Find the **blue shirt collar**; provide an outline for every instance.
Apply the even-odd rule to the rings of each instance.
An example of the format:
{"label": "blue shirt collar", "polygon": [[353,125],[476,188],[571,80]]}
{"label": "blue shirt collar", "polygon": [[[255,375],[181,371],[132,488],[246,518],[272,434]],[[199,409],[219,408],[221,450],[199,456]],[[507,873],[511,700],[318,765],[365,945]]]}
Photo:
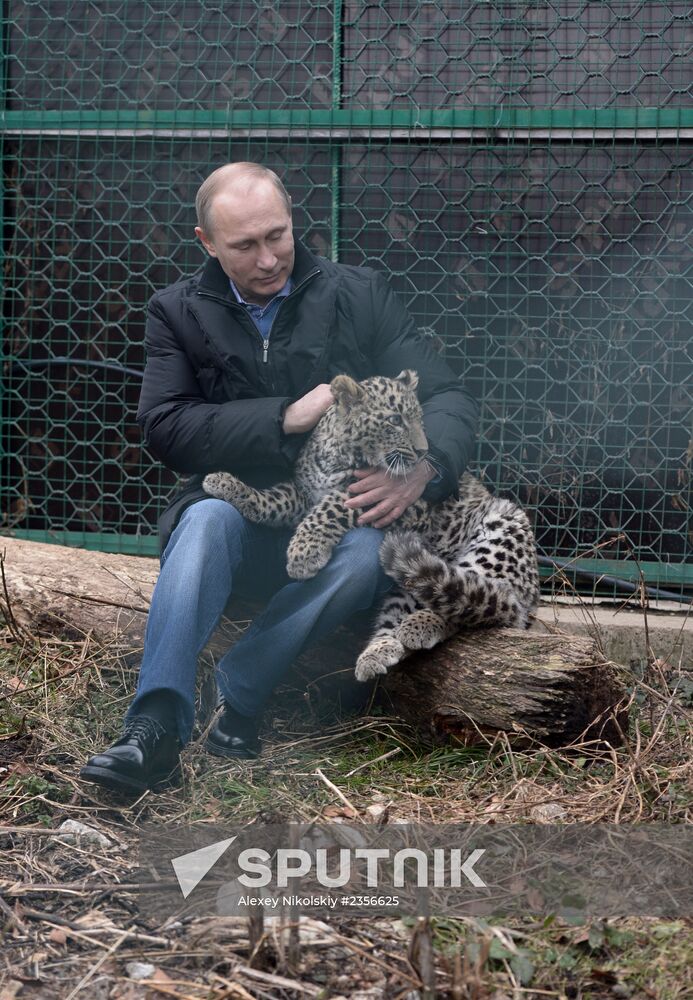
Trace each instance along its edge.
{"label": "blue shirt collar", "polygon": [[285,284],[265,306],[261,306],[255,303],[251,303],[244,300],[236,285],[231,278],[228,279],[231,288],[238,302],[261,315],[280,298],[288,296],[292,290],[294,285],[292,276],[289,276]]}

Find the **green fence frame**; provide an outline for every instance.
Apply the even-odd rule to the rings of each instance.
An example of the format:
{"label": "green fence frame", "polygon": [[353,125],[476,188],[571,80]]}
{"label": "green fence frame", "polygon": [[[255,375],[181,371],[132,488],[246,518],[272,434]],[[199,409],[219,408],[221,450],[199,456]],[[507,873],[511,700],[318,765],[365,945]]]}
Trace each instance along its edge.
{"label": "green fence frame", "polygon": [[[539,142],[612,144],[635,142],[645,145],[664,143],[687,144],[693,137],[693,101],[683,106],[543,107],[483,106],[444,108],[372,108],[346,107],[343,95],[343,48],[344,4],[337,0],[332,5],[332,103],[330,108],[267,108],[235,106],[231,108],[152,110],[125,108],[91,110],[80,108],[7,110],[4,99],[0,113],[1,141],[37,139],[142,139],[253,140],[284,143],[311,140],[326,144],[330,158],[330,254],[336,261],[342,254],[345,236],[342,228],[344,151],[354,141],[428,147],[435,142],[490,148],[493,144],[530,145]],[[92,533],[58,529],[28,529],[10,524],[4,528],[17,536],[101,550],[153,555],[158,551],[155,535],[123,534],[105,530]],[[583,558],[576,552],[576,566],[638,582],[640,568],[649,582],[678,587],[693,587],[693,568],[689,554],[680,560],[664,561],[642,560],[637,564],[621,559]],[[0,406],[5,378],[0,378]]]}

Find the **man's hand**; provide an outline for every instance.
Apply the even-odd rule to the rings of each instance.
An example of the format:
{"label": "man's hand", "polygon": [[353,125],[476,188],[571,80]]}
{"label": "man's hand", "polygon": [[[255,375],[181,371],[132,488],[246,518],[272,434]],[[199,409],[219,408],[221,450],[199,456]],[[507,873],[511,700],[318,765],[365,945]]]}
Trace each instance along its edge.
{"label": "man's hand", "polygon": [[358,481],[347,487],[353,496],[344,503],[350,509],[373,505],[372,508],[360,515],[357,522],[359,526],[369,524],[376,528],[385,528],[399,517],[407,508],[421,496],[428,482],[436,476],[435,470],[424,460],[418,464],[404,476],[393,476],[383,469],[366,468],[353,472]]}
{"label": "man's hand", "polygon": [[324,383],[317,386],[302,397],[289,405],[285,412],[283,422],[283,431],[287,434],[303,433],[313,429],[323,415],[334,401],[329,384]]}

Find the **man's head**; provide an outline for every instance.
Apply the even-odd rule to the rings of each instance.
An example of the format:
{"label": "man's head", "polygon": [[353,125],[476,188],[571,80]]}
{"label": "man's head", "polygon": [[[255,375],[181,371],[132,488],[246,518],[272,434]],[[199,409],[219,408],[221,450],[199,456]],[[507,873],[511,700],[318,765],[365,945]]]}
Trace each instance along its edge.
{"label": "man's head", "polygon": [[195,232],[209,254],[218,259],[223,270],[233,281],[244,299],[263,305],[270,301],[282,288],[293,270],[294,254],[290,199],[280,180],[274,172],[259,164],[242,162],[226,165],[216,170],[204,181],[197,194],[196,203],[198,222]]}

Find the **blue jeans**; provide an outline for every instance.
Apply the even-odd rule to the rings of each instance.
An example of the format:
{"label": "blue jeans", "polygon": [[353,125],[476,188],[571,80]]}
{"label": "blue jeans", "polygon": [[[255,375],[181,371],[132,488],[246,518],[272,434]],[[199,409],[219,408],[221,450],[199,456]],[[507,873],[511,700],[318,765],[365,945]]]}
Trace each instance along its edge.
{"label": "blue jeans", "polygon": [[232,593],[246,597],[269,599],[265,609],[217,665],[218,690],[236,711],[247,716],[258,715],[300,651],[345,623],[355,613],[372,607],[393,585],[384,573],[377,558],[383,532],[366,526],[348,531],[321,572],[307,581],[291,581],[286,572],[286,551],[292,531],[252,524],[227,502],[209,497],[190,506],[183,513],[161,558],[161,571],[152,596],[136,696],[127,711],[126,722],[137,713],[140,700],[152,691],[165,690],[175,694],[179,735],[184,744],[190,740],[194,721],[197,657],[210,638]]}

